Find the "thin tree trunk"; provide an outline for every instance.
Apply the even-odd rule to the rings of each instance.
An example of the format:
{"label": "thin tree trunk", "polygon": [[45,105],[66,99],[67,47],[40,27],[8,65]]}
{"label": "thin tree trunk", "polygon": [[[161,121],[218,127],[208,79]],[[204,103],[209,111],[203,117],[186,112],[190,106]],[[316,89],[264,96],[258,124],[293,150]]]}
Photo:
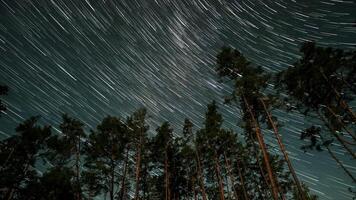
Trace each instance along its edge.
{"label": "thin tree trunk", "polygon": [[274,134],[277,139],[277,141],[282,152],[285,160],[287,163],[288,168],[291,173],[298,190],[299,195],[303,200],[307,198],[304,195],[301,185],[293,167],[290,161],[284,145],[282,141],[278,132],[278,130],[273,120],[272,119],[271,115],[268,111],[266,106],[263,100],[261,98],[260,100],[268,117],[268,119],[273,128]]}
{"label": "thin tree trunk", "polygon": [[236,161],[236,165],[237,167],[240,179],[241,185],[243,192],[244,196],[244,200],[249,200],[249,198],[245,187],[245,183],[242,173],[239,163],[239,162],[238,158]]}
{"label": "thin tree trunk", "polygon": [[220,175],[221,173],[219,162],[217,154],[217,153],[214,149],[214,154],[215,166],[215,170],[219,185],[220,198],[221,200],[225,200],[224,191],[224,187],[223,182]]}
{"label": "thin tree trunk", "polygon": [[80,175],[80,136],[78,136],[78,144],[75,146],[77,147],[76,150],[76,176],[77,186],[77,190],[78,190],[76,195],[77,199],[77,200],[81,200],[81,192]]}
{"label": "thin tree trunk", "polygon": [[354,178],[353,176],[345,167],[341,162],[335,155],[331,150],[329,147],[330,146],[326,146],[327,149],[329,153],[333,158],[345,172],[352,180],[355,184],[356,182],[355,176]]}
{"label": "thin tree trunk", "polygon": [[[329,146],[326,146],[327,149],[329,153],[332,157],[345,172],[353,181],[355,184],[356,182],[355,176],[354,178],[353,176],[342,163],[335,155],[331,150]],[[324,140],[322,135],[320,133],[319,135],[322,141]],[[319,111],[317,112],[319,116],[320,118],[321,116],[321,115]]]}
{"label": "thin tree trunk", "polygon": [[[193,179],[192,182],[192,189],[194,197],[194,200],[198,200],[197,197],[197,192],[195,186],[195,179]],[[188,198],[186,199],[188,200]]]}
{"label": "thin tree trunk", "polygon": [[350,149],[341,137],[337,134],[333,128],[328,122],[325,118],[320,112],[318,109],[317,113],[320,119],[324,122],[325,126],[327,126],[329,130],[336,138],[342,145],[351,155],[355,160],[356,157],[356,153],[353,152],[352,149]]}
{"label": "thin tree trunk", "polygon": [[197,167],[198,175],[200,184],[200,188],[202,193],[202,196],[203,200],[207,200],[206,192],[205,190],[204,181],[202,177],[201,164],[200,157],[197,149],[195,152],[196,153]]}
{"label": "thin tree trunk", "polygon": [[109,193],[110,197],[110,200],[114,200],[114,183],[115,177],[114,172],[115,174],[114,167],[113,163],[112,162],[111,170],[111,174],[110,189]]}
{"label": "thin tree trunk", "polygon": [[[262,179],[264,180],[264,182],[268,188],[272,191],[271,183],[270,185],[268,179],[266,176],[264,171],[259,157],[259,153],[256,148],[255,145],[255,144],[254,142],[252,147],[254,148],[253,154],[254,152],[256,160],[256,165],[258,165]],[[253,136],[255,135],[250,136],[252,137],[253,141],[256,141],[257,139],[257,138]],[[262,195],[262,192],[266,193],[264,192],[266,191],[259,190]],[[259,180],[256,179],[258,183],[257,182],[257,186],[259,184]],[[264,194],[267,196],[269,195]],[[257,187],[258,189],[260,188],[258,187]],[[262,186],[261,187],[262,189]]]}
{"label": "thin tree trunk", "polygon": [[226,167],[230,181],[232,185],[232,189],[236,200],[240,199],[238,198],[238,194],[235,187],[235,183],[234,178],[232,174],[232,169],[230,164],[230,160],[227,158],[226,153],[225,151],[224,154],[224,158],[226,166]]}
{"label": "thin tree trunk", "polygon": [[[272,190],[271,185],[269,183],[268,179],[265,174],[262,166],[260,161],[258,152],[255,152],[256,160],[256,164],[258,165],[260,172],[261,175],[267,187],[271,190]],[[258,182],[260,181],[258,180],[257,180]],[[263,192],[265,192],[264,190]],[[261,192],[262,194],[262,191]]]}
{"label": "thin tree trunk", "polygon": [[164,167],[165,181],[165,200],[169,200],[170,199],[169,194],[169,187],[168,172],[168,161],[167,148],[166,146],[165,151]]}
{"label": "thin tree trunk", "polygon": [[[339,116],[337,116],[335,112],[328,106],[326,106],[327,110],[333,115],[342,126],[343,128],[353,139],[354,140],[356,141],[356,136],[349,130],[348,129],[344,123],[340,120]],[[353,144],[355,144],[354,142]]]}
{"label": "thin tree trunk", "polygon": [[319,68],[319,70],[322,75],[324,79],[331,87],[337,98],[340,102],[341,106],[346,110],[347,110],[349,114],[352,118],[355,123],[356,121],[356,115],[348,105],[342,98],[340,94],[336,89],[332,83],[331,84],[328,78],[325,74],[321,68]]}
{"label": "thin tree trunk", "polygon": [[[111,167],[110,171],[111,175],[110,186],[109,197],[110,195],[110,200],[114,200],[114,189],[115,173],[115,168],[114,159],[115,161],[114,152],[114,147],[112,143],[111,148]],[[113,141],[113,137],[111,131],[110,133],[111,141]]]}
{"label": "thin tree trunk", "polygon": [[279,193],[277,185],[275,181],[275,180],[272,169],[270,165],[269,155],[268,154],[264,140],[262,136],[260,128],[259,128],[256,120],[246,99],[244,95],[243,94],[243,98],[246,106],[255,125],[257,139],[263,154],[264,162],[266,166],[266,169],[268,173],[269,179],[271,183],[272,189],[272,195],[274,199],[274,200],[278,200],[278,193]]}
{"label": "thin tree trunk", "polygon": [[142,142],[142,138],[140,135],[140,139],[136,152],[137,152],[136,163],[136,175],[135,179],[136,183],[135,194],[135,200],[138,200],[139,198],[139,183],[140,179],[141,163],[141,148]]}
{"label": "thin tree trunk", "polygon": [[[29,159],[28,157],[28,160],[26,164],[25,168],[23,172],[22,177],[21,179],[25,177],[30,166],[29,160],[33,159],[34,157],[34,155],[32,155],[32,157],[31,155]],[[15,188],[11,188],[9,192],[5,195],[5,197],[7,200],[11,200],[13,197],[15,190]]]}
{"label": "thin tree trunk", "polygon": [[128,164],[128,160],[129,154],[130,146],[128,146],[126,152],[126,154],[124,164],[124,168],[123,177],[121,181],[121,185],[120,200],[125,200],[126,198],[126,177]]}

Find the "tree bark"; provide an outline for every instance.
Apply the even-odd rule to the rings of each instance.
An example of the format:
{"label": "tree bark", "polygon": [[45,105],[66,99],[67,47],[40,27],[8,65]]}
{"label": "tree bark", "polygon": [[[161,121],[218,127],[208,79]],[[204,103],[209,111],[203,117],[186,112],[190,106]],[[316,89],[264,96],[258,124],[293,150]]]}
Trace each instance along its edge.
{"label": "tree bark", "polygon": [[240,179],[241,185],[243,192],[244,196],[244,200],[249,200],[249,198],[245,187],[245,183],[242,173],[239,163],[239,162],[238,158],[236,161],[236,165],[237,167]]}
{"label": "tree bark", "polygon": [[238,199],[238,194],[235,187],[235,183],[234,178],[232,174],[232,169],[230,164],[230,160],[227,158],[226,153],[225,151],[224,154],[224,158],[226,167],[230,181],[232,185],[232,187],[231,187],[233,191],[235,199],[238,200],[239,198]]}
{"label": "tree bark", "polygon": [[[356,140],[356,136],[349,130],[348,129],[344,123],[340,120],[339,116],[337,116],[335,112],[328,106],[326,106],[327,110],[333,115],[342,126],[345,131],[352,137],[355,142]],[[355,144],[354,142],[353,145]]]}
{"label": "tree bark", "polygon": [[203,200],[207,200],[206,192],[205,190],[204,181],[202,177],[201,164],[200,157],[197,149],[195,152],[196,153],[197,167],[198,175],[200,184],[200,188],[202,193],[202,196]]}
{"label": "tree bark", "polygon": [[78,136],[78,139],[76,147],[77,147],[76,150],[76,173],[77,189],[77,195],[76,193],[77,200],[81,200],[81,192],[80,175],[80,136]]}
{"label": "tree bark", "polygon": [[341,162],[335,155],[331,150],[328,145],[327,147],[326,147],[329,153],[333,158],[345,172],[352,180],[355,184],[356,182],[355,176],[354,178],[353,176],[345,167]]}
{"label": "tree bark", "polygon": [[274,134],[277,139],[277,141],[282,152],[285,160],[287,163],[288,168],[291,173],[298,190],[299,195],[303,200],[307,198],[304,195],[301,185],[293,167],[290,161],[284,145],[279,135],[278,130],[273,120],[272,119],[271,115],[268,111],[266,106],[263,100],[261,98],[260,100],[266,113],[268,117],[268,119],[273,128]]}
{"label": "tree bark", "polygon": [[141,163],[141,150],[142,140],[142,136],[140,136],[139,143],[137,147],[136,153],[137,151],[136,164],[136,175],[135,179],[136,183],[135,194],[135,200],[138,200],[139,198],[139,183],[140,179]]}
{"label": "tree bark", "polygon": [[328,122],[319,110],[318,109],[317,113],[320,119],[322,120],[326,127],[328,127],[329,131],[333,134],[340,143],[350,154],[355,160],[356,157],[356,153],[351,150],[353,149],[350,149],[340,136],[336,133],[335,134],[335,130],[333,128]]}
{"label": "tree bark", "polygon": [[262,151],[265,165],[268,173],[269,179],[271,183],[272,191],[272,195],[274,199],[274,200],[278,200],[278,193],[279,193],[278,189],[273,173],[270,163],[269,157],[266,146],[264,142],[263,135],[262,137],[261,131],[254,116],[250,107],[244,95],[243,94],[243,99],[247,108],[249,113],[250,113],[251,118],[255,125],[256,136],[259,144]]}
{"label": "tree bark", "polygon": [[347,110],[349,114],[352,118],[355,123],[356,121],[356,115],[348,105],[342,98],[340,94],[336,89],[332,83],[331,84],[328,78],[325,74],[321,68],[319,68],[319,70],[323,77],[325,81],[329,84],[336,96],[340,103],[344,110],[345,108],[346,112]]}
{"label": "tree bark", "polygon": [[169,180],[168,175],[169,177],[168,172],[168,162],[167,147],[165,149],[164,169],[165,179],[165,200],[170,200],[169,191]]}
{"label": "tree bark", "polygon": [[224,185],[220,175],[221,174],[220,169],[220,167],[217,153],[214,149],[214,154],[215,166],[215,170],[219,185],[220,200],[225,200],[224,191]]}
{"label": "tree bark", "polygon": [[126,178],[128,163],[128,159],[130,147],[128,145],[126,152],[126,154],[124,164],[124,168],[123,177],[121,181],[121,185],[120,200],[125,200],[126,198],[126,185],[125,187],[126,182]]}

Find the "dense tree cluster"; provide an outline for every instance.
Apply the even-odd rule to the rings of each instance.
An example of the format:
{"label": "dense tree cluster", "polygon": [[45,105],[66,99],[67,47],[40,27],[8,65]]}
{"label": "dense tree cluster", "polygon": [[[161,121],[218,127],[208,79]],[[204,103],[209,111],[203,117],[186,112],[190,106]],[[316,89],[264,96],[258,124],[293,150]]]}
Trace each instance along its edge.
{"label": "dense tree cluster", "polygon": [[[272,195],[268,181],[268,173],[265,168],[261,154],[257,149],[256,145],[246,142],[233,131],[222,128],[223,119],[214,101],[208,107],[204,124],[202,128],[193,133],[193,123],[186,118],[182,133],[173,135],[173,130],[168,122],[164,122],[153,135],[148,135],[149,128],[145,121],[146,111],[142,108],[126,119],[108,116],[102,120],[95,130],[85,133],[83,123],[64,114],[60,126],[61,134],[52,133],[50,126],[37,126],[38,117],[31,118],[19,125],[16,129],[17,134],[3,141],[0,151],[1,166],[0,173],[0,194],[2,199],[90,199],[107,196],[110,200],[117,199],[270,199]],[[278,181],[279,195],[293,195],[293,185],[281,159],[274,155],[270,155],[269,163]]]}
{"label": "dense tree cluster", "polygon": [[[331,145],[335,139],[349,155],[352,159],[356,159],[356,137],[354,132],[356,121],[356,114],[348,104],[354,100],[356,89],[356,51],[320,47],[316,46],[314,42],[305,42],[301,48],[302,58],[292,66],[276,75],[276,88],[287,93],[286,101],[293,103],[294,108],[307,115],[316,116],[327,131],[322,131],[322,129],[313,126],[306,129],[301,135],[301,139],[308,138],[310,139],[311,144],[302,148],[313,148],[314,146],[320,151],[324,146],[331,156],[352,180],[356,184],[356,179],[346,168],[333,152]],[[321,141],[316,141],[318,136]]]}
{"label": "dense tree cluster", "polygon": [[[37,122],[40,117],[33,117],[20,124],[16,129],[16,134],[0,142],[0,198],[8,200],[15,199],[69,199],[77,200],[103,198],[113,200],[145,199],[149,200],[210,199],[228,200],[281,199],[316,200],[316,196],[309,194],[309,190],[297,177],[278,130],[280,124],[271,111],[276,108],[296,109],[307,115],[316,115],[324,126],[312,126],[301,132],[301,139],[310,139],[310,144],[301,147],[305,150],[326,148],[330,154],[345,172],[355,181],[353,176],[332,151],[332,142],[339,142],[351,156],[351,160],[355,158],[354,148],[356,140],[353,132],[356,120],[355,113],[349,105],[355,94],[356,52],[337,49],[318,47],[313,43],[306,43],[301,48],[302,58],[291,67],[275,75],[265,72],[262,67],[253,65],[238,50],[228,47],[223,47],[217,56],[216,71],[220,78],[228,84],[232,82],[233,92],[225,97],[225,103],[237,106],[241,112],[241,119],[239,123],[244,132],[239,133],[223,127],[223,119],[215,102],[209,103],[202,126],[194,130],[193,124],[189,119],[185,120],[181,131],[173,130],[168,122],[163,123],[153,131],[146,122],[147,114],[146,109],[139,109],[127,118],[108,116],[97,125],[95,130],[86,131],[83,122],[64,114],[59,129],[61,133],[54,133],[50,126],[39,126]],[[266,129],[271,129],[278,145],[282,156],[273,154],[265,140]],[[268,90],[268,86],[274,84],[279,93]],[[7,94],[7,87],[0,87],[0,95]],[[6,108],[0,103],[0,110]]]}

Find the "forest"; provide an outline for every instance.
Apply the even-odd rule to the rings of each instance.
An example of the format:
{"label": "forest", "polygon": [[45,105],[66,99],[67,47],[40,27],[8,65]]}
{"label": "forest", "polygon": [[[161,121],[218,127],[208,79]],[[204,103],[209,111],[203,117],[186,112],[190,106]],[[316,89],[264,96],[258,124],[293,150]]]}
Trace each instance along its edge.
{"label": "forest", "polygon": [[[216,102],[212,102],[206,106],[205,119],[196,129],[188,115],[182,124],[182,130],[173,130],[169,122],[164,122],[158,127],[150,127],[146,120],[150,109],[140,108],[128,117],[114,116],[106,116],[93,130],[87,131],[81,120],[64,113],[59,128],[60,133],[54,132],[51,125],[38,125],[39,116],[31,117],[17,126],[12,136],[1,141],[0,146],[0,199],[9,200],[25,199],[30,200],[80,200],[84,199],[135,200],[181,200],[248,200],[273,199],[314,200],[318,199],[299,178],[293,167],[293,162],[289,156],[279,130],[281,125],[273,114],[273,110],[282,110],[286,112],[296,111],[306,116],[314,116],[323,124],[309,127],[302,131],[298,137],[306,143],[300,148],[306,151],[326,151],[352,182],[356,184],[356,178],[343,163],[339,155],[334,153],[334,143],[340,145],[349,159],[356,159],[356,140],[355,131],[356,115],[353,108],[356,86],[356,51],[319,46],[313,42],[306,42],[300,46],[301,58],[291,66],[277,73],[271,73],[252,63],[238,50],[231,47],[222,47],[217,55],[215,69],[218,79],[233,89],[231,93],[225,95],[224,102],[240,109],[240,120],[235,119],[244,132],[225,128],[223,124],[224,120]],[[272,137],[279,148],[279,154],[272,153],[266,140],[267,128],[273,131]],[[0,95],[11,95],[11,86],[0,86]],[[6,105],[0,101],[1,113],[6,111]],[[350,189],[350,193],[356,193]]]}

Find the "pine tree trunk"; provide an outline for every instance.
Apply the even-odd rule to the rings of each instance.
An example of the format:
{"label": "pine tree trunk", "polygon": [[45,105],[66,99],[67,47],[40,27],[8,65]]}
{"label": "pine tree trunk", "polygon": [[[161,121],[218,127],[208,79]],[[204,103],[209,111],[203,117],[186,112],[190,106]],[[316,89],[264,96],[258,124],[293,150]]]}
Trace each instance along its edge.
{"label": "pine tree trunk", "polygon": [[115,177],[114,173],[115,173],[114,169],[113,165],[114,166],[112,163],[111,169],[111,173],[110,188],[109,194],[110,196],[110,200],[114,200],[114,183]]}
{"label": "pine tree trunk", "polygon": [[275,180],[272,169],[270,165],[269,155],[268,154],[266,146],[264,142],[260,128],[259,128],[256,120],[246,99],[244,95],[243,94],[243,98],[246,106],[255,125],[257,139],[263,154],[264,161],[271,185],[272,189],[272,193],[274,200],[278,200],[278,193],[279,193],[277,185],[275,181]]}
{"label": "pine tree trunk", "polygon": [[195,152],[196,153],[197,167],[198,175],[200,184],[200,188],[202,193],[202,196],[203,200],[207,200],[206,192],[205,190],[204,181],[202,175],[201,164],[200,157],[197,149]]}
{"label": "pine tree trunk", "polygon": [[[12,199],[15,191],[15,188],[11,188],[10,191],[9,190],[5,196],[5,199],[10,200]],[[29,170],[30,164],[28,160],[25,167],[25,168],[23,172],[22,177],[23,179],[26,175],[28,170]],[[31,157],[27,159],[30,160],[34,158],[34,155],[30,156]]]}
{"label": "pine tree trunk", "polygon": [[214,154],[215,166],[215,170],[218,181],[219,186],[220,200],[225,200],[224,191],[224,187],[222,179],[220,175],[221,174],[220,169],[219,160],[217,154],[217,153],[214,149]]}
{"label": "pine tree trunk", "polygon": [[165,151],[164,167],[165,181],[165,200],[169,200],[170,199],[169,194],[169,187],[168,172],[168,161],[167,148],[166,146]]}
{"label": "pine tree trunk", "polygon": [[236,161],[236,165],[237,167],[240,179],[241,185],[243,192],[244,196],[244,200],[249,200],[249,198],[245,187],[245,183],[242,173],[239,163],[239,162],[238,158]]}
{"label": "pine tree trunk", "polygon": [[355,160],[356,157],[356,153],[351,150],[353,149],[350,149],[341,137],[337,134],[333,128],[328,122],[325,118],[320,112],[318,109],[317,113],[320,119],[324,122],[325,126],[327,126],[329,130],[336,138],[342,145],[350,154]]}
{"label": "pine tree trunk", "polygon": [[[266,176],[259,157],[259,153],[256,148],[255,145],[255,143],[253,143],[252,146],[254,149],[253,153],[255,154],[256,161],[256,165],[258,166],[261,176],[264,182],[268,188],[268,189],[272,191],[271,183],[270,185],[268,179]],[[268,195],[265,190],[260,190],[262,189],[262,182],[259,181],[261,180],[257,180],[257,185],[259,184],[261,187],[261,189],[258,187],[257,187],[262,196],[265,195],[267,197]],[[255,142],[257,139],[253,134],[251,137]]]}
{"label": "pine tree trunk", "polygon": [[[258,152],[255,152],[256,160],[256,164],[258,165],[260,172],[261,175],[266,185],[269,189],[269,190],[273,190],[272,189],[271,185],[270,185],[267,177],[266,176],[261,163],[260,161]],[[265,195],[267,194],[264,192],[267,192],[263,190],[262,192],[262,190],[260,191],[262,195],[262,193],[263,191]],[[262,185],[261,184],[263,183],[260,184],[261,186],[262,189]],[[258,179],[257,181],[259,181]]]}
{"label": "pine tree trunk", "polygon": [[298,190],[299,195],[303,200],[307,198],[304,195],[301,185],[293,167],[290,161],[284,145],[280,137],[276,126],[273,120],[272,119],[271,115],[268,111],[266,106],[263,100],[261,98],[260,100],[268,117],[268,119],[273,128],[274,134],[277,139],[277,141],[282,152],[285,160],[287,163],[288,168],[291,173]]}
{"label": "pine tree trunk", "polygon": [[[329,146],[326,146],[327,149],[329,153],[332,157],[339,165],[345,172],[353,181],[355,184],[356,182],[355,176],[354,178],[353,176],[342,163],[335,155],[331,150]],[[322,141],[324,140],[322,135],[320,133],[319,135]],[[321,117],[321,114],[318,110],[317,114],[318,112],[319,117]]]}
{"label": "pine tree trunk", "polygon": [[126,154],[124,164],[124,168],[123,177],[121,181],[121,185],[120,200],[125,200],[126,198],[126,177],[128,164],[128,160],[130,147],[129,144],[126,151]]}
{"label": "pine tree trunk", "polygon": [[356,136],[349,130],[348,129],[344,123],[340,120],[339,116],[337,116],[335,112],[328,106],[326,106],[327,110],[333,115],[342,126],[345,131],[352,137],[355,142],[356,140]]}
{"label": "pine tree trunk", "polygon": [[330,82],[328,78],[325,74],[321,68],[319,68],[319,71],[322,75],[324,79],[330,86],[333,90],[333,91],[335,94],[340,103],[343,108],[343,109],[347,110],[349,114],[352,118],[355,123],[356,121],[356,115],[348,105],[342,98],[340,94],[336,89],[334,85],[331,83]]}
{"label": "pine tree trunk", "polygon": [[77,200],[81,200],[81,192],[80,175],[80,136],[78,136],[78,142],[76,146],[77,147],[76,150],[76,176],[77,186],[77,190],[76,194]]}
{"label": "pine tree trunk", "polygon": [[135,172],[136,176],[135,179],[136,183],[135,194],[135,200],[138,200],[139,198],[139,183],[140,179],[141,163],[141,148],[142,142],[142,138],[140,135],[140,139],[136,152],[137,152],[136,161],[136,174]]}
{"label": "pine tree trunk", "polygon": [[355,184],[356,183],[356,179],[355,178],[345,167],[342,163],[335,155],[331,150],[329,147],[330,146],[326,146],[327,149],[329,153],[333,158],[345,172],[352,180]]}
{"label": "pine tree trunk", "polygon": [[239,198],[238,199],[238,194],[235,187],[235,183],[234,178],[232,174],[232,169],[230,164],[230,160],[227,158],[226,153],[225,151],[224,154],[224,158],[226,167],[230,181],[232,185],[232,187],[231,187],[233,191],[235,199],[238,200]]}
{"label": "pine tree trunk", "polygon": [[[114,147],[112,143],[111,148],[111,167],[110,171],[111,175],[110,186],[109,192],[110,200],[114,200],[114,189],[115,173],[115,166],[114,162],[115,158],[114,153]],[[112,141],[112,136],[110,133],[111,139]]]}

